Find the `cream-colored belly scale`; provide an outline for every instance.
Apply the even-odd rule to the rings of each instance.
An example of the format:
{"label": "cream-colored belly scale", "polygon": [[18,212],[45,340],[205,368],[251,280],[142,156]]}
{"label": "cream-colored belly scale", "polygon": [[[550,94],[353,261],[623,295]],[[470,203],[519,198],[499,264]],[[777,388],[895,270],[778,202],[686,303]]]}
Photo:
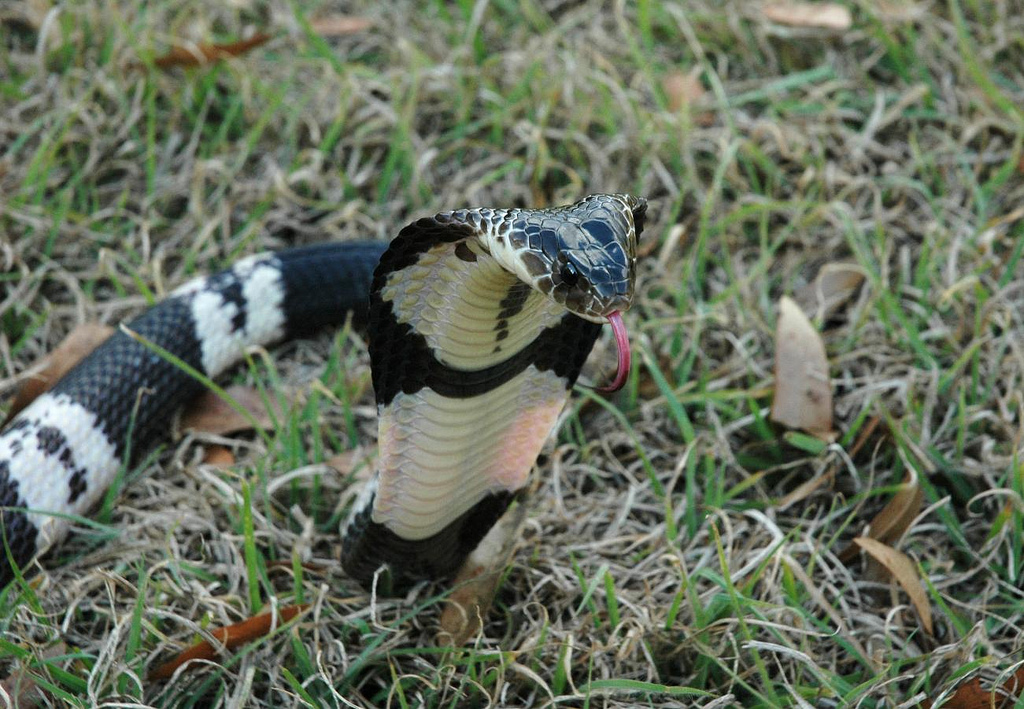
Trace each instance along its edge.
{"label": "cream-colored belly scale", "polygon": [[[568,396],[564,380],[549,371],[540,371],[532,365],[496,388],[469,398],[450,398],[426,388],[411,394],[400,392],[379,414],[379,481],[371,518],[407,540],[422,540],[439,532],[491,493],[524,487],[531,469]],[[501,319],[501,312],[509,313],[507,295],[519,279],[504,269],[475,239],[468,242],[477,260],[471,263],[456,255],[452,244],[442,244],[422,255],[416,265],[392,275],[382,292],[383,300],[391,302],[395,317],[423,336],[441,363],[457,371],[479,370],[499,364],[529,345],[543,329],[558,322],[565,311],[536,291],[521,289],[521,300],[516,312]],[[428,277],[427,272],[446,275]],[[495,327],[504,318],[505,327]]]}

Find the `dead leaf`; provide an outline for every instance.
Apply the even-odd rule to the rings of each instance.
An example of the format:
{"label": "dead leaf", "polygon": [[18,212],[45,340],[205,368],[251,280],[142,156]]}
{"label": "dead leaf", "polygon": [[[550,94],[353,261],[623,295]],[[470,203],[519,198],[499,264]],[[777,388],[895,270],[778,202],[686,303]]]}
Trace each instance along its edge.
{"label": "dead leaf", "polygon": [[203,457],[203,463],[210,465],[221,467],[228,467],[232,465],[236,462],[235,456],[229,448],[221,445],[211,445],[206,447]]}
{"label": "dead leaf", "polygon": [[[923,498],[923,491],[915,475],[909,473],[900,488],[890,500],[875,516],[868,525],[867,537],[892,546],[906,532],[910,524],[920,511]],[[858,550],[851,544],[839,554],[840,560],[849,564],[856,556]]]}
{"label": "dead leaf", "polygon": [[908,556],[886,544],[866,537],[856,537],[854,542],[881,564],[907,593],[920,618],[922,626],[929,636],[933,636],[933,625],[930,607],[926,594],[923,588],[916,564]]}
{"label": "dead leaf", "polygon": [[928,13],[928,9],[925,4],[912,0],[873,0],[870,10],[873,16],[888,25],[892,25],[913,22],[917,20]]}
{"label": "dead leaf", "polygon": [[[262,429],[270,428],[275,424],[262,394],[256,388],[240,385],[233,385],[226,388],[226,393],[252,417],[247,417],[220,398],[215,392],[207,390],[187,406],[181,418],[182,428],[202,433],[225,435],[252,429],[254,420]],[[277,421],[282,418],[282,412],[275,398],[269,400]]]}
{"label": "dead leaf", "polygon": [[824,485],[831,485],[835,477],[835,470],[830,469],[824,473],[802,483],[780,500],[776,506],[778,510],[782,511],[796,503],[805,499],[815,492],[818,488]]}
{"label": "dead leaf", "polygon": [[872,437],[875,431],[882,421],[881,417],[877,416],[873,416],[862,428],[856,440],[849,450],[849,456],[851,459],[856,457],[861,450]]}
{"label": "dead leaf", "polygon": [[200,44],[174,47],[166,54],[154,60],[154,65],[161,69],[168,69],[178,67],[196,67],[220,60],[240,56],[266,43],[271,39],[272,35],[265,33],[256,33],[250,38],[234,42],[221,44]]}
{"label": "dead leaf", "polygon": [[310,27],[314,33],[322,37],[336,37],[359,33],[367,30],[373,26],[373,22],[369,18],[341,15],[335,15],[318,18],[310,21]]}
{"label": "dead leaf", "polygon": [[233,650],[243,645],[266,635],[274,628],[289,621],[307,608],[310,604],[301,604],[281,608],[276,615],[277,622],[275,627],[275,614],[269,613],[253,617],[239,623],[220,628],[212,629],[209,633],[220,643],[216,647],[208,641],[202,641],[182,652],[174,659],[165,663],[149,674],[149,679],[154,680],[169,679],[179,667],[190,661],[199,659],[212,660],[216,658],[221,645],[227,650]]}
{"label": "dead leaf", "polygon": [[679,71],[671,72],[662,79],[662,86],[667,96],[669,109],[676,112],[690,105],[704,96],[705,90],[699,78],[700,72],[699,66],[686,73]]}
{"label": "dead leaf", "polygon": [[[325,464],[333,469],[342,475],[349,475],[355,468],[358,462],[357,457],[357,450],[353,449],[342,452],[325,461]],[[364,472],[364,477],[369,478]]]}
{"label": "dead leaf", "polygon": [[[14,666],[10,675],[0,680],[0,696],[12,701],[7,706],[19,707],[21,709],[30,709],[44,704],[50,706],[50,702],[42,700],[51,696],[39,687],[32,672],[35,668],[35,663],[19,663]],[[68,653],[68,648],[64,642],[57,642],[41,651],[41,659],[51,659]]]}
{"label": "dead leaf", "polygon": [[[662,87],[666,95],[669,109],[674,112],[690,111],[693,105],[701,100],[705,96],[706,91],[700,79],[701,67],[694,67],[689,72],[675,71],[668,74],[662,79]],[[714,121],[714,115],[709,112],[703,112],[694,118],[698,124],[704,126],[711,125]]]}
{"label": "dead leaf", "polygon": [[113,333],[113,327],[96,323],[86,323],[75,327],[54,350],[43,360],[44,365],[40,372],[26,381],[15,396],[6,418],[0,427],[4,426],[17,414],[48,389]]}
{"label": "dead leaf", "polygon": [[[447,599],[439,620],[438,645],[462,646],[480,630],[482,620],[490,608],[503,572],[511,558],[521,525],[525,517],[526,505],[520,503],[512,507],[498,521],[459,571],[452,584],[453,590]],[[482,551],[487,558],[481,559]]]}
{"label": "dead leaf", "polygon": [[456,646],[463,645],[480,629],[482,620],[489,610],[501,576],[501,571],[488,570],[481,566],[466,563],[452,582],[455,588],[448,597],[439,621],[440,629],[438,636],[439,644]]}
{"label": "dead leaf", "polygon": [[865,278],[861,269],[852,262],[826,263],[818,272],[814,280],[801,288],[794,295],[794,299],[809,317],[827,320],[844,304],[856,295]]}
{"label": "dead leaf", "polygon": [[[892,498],[876,515],[870,523],[867,532],[868,537],[887,544],[894,544],[906,531],[910,524],[920,511],[923,498],[923,490],[919,484],[916,475],[909,473],[896,494]],[[841,552],[840,557],[844,562],[848,561]]]}
{"label": "dead leaf", "polygon": [[775,389],[770,419],[790,428],[803,430],[830,443],[836,438],[832,428],[832,394],[824,345],[818,333],[796,303],[791,298],[783,296],[780,300],[775,339],[776,344],[775,363]]}
{"label": "dead leaf", "polygon": [[797,27],[808,27],[840,31],[848,30],[852,25],[852,16],[850,10],[842,5],[826,2],[815,3],[807,2],[777,2],[764,4],[761,11],[768,20],[780,24]]}
{"label": "dead leaf", "polygon": [[[943,709],[1010,709],[1021,696],[1024,688],[1024,667],[1020,667],[998,689],[986,690],[982,687],[981,677],[976,676],[958,686],[954,693],[941,705]],[[931,709],[934,703],[930,700],[925,700],[919,705],[920,709]]]}

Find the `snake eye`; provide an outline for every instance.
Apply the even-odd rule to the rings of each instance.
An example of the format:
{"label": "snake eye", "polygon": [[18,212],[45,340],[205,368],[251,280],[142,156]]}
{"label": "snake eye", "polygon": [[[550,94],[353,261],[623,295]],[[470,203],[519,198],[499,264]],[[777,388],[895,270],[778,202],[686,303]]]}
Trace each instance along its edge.
{"label": "snake eye", "polygon": [[575,286],[579,280],[580,275],[574,264],[571,262],[567,262],[561,266],[559,274],[563,282],[570,287]]}

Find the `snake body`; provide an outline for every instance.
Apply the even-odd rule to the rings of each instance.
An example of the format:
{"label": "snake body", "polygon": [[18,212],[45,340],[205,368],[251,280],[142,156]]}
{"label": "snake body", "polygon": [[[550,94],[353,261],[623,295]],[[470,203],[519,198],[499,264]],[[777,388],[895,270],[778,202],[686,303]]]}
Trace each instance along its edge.
{"label": "snake body", "polygon": [[226,271],[187,283],[111,337],[9,423],[0,436],[0,588],[21,568],[65,536],[72,517],[84,515],[98,502],[121,469],[150,449],[167,431],[169,417],[204,386],[174,359],[211,378],[236,363],[247,349],[342,322],[352,313],[366,322],[379,421],[379,464],[345,524],[342,564],[348,574],[367,586],[382,566],[389,567],[398,583],[453,574],[519,493],[605,320],[613,324],[620,347],[627,347],[619,313],[632,304],[636,244],[647,202],[627,195],[595,195],[567,207],[543,210],[470,209],[443,213],[411,223],[386,248],[380,243],[327,244],[247,257]]}

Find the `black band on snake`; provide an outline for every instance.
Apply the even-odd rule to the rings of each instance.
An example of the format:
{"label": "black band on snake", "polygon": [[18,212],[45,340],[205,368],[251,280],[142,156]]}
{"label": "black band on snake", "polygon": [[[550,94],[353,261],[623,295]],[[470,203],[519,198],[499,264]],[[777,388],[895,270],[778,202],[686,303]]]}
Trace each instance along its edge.
{"label": "black band on snake", "polygon": [[567,207],[542,210],[462,209],[419,220],[403,229],[387,248],[377,243],[328,244],[248,257],[220,274],[191,282],[131,322],[103,344],[15,418],[0,435],[0,588],[21,568],[66,535],[71,517],[85,515],[102,497],[122,466],[146,453],[167,431],[169,418],[204,385],[138,339],[156,345],[211,378],[236,363],[246,349],[344,322],[350,313],[366,322],[379,421],[378,468],[355,505],[344,531],[342,562],[345,572],[366,586],[385,565],[397,584],[455,573],[526,484],[529,472],[553,426],[604,322],[611,322],[619,350],[619,367],[613,387],[621,386],[629,370],[629,349],[620,313],[631,306],[635,276],[635,248],[646,208],[645,200],[626,195],[595,195]]}

